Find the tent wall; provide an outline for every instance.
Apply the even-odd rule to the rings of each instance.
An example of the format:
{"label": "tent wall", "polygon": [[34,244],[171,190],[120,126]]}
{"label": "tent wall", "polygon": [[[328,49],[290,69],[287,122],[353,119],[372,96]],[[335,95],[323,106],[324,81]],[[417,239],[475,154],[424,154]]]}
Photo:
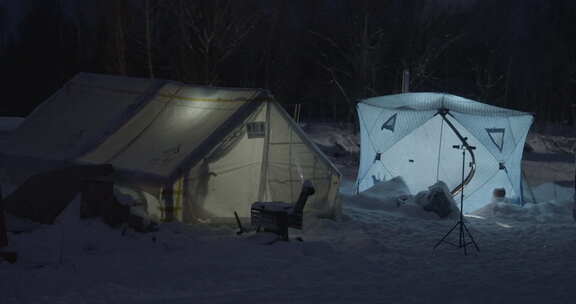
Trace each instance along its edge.
{"label": "tent wall", "polygon": [[[455,189],[462,182],[462,150],[454,149],[454,145],[462,146],[462,142],[452,127],[471,145],[477,147],[473,152],[475,159],[475,170],[471,180],[464,188],[465,212],[473,211],[490,202],[493,188],[505,188],[508,197],[522,199],[521,174],[521,161],[525,139],[532,121],[531,115],[521,112],[487,105],[455,96],[431,93],[409,93],[368,99],[358,105],[361,133],[361,155],[357,186],[359,192],[366,190],[376,183],[398,176],[402,176],[413,194],[426,189],[440,179],[451,189]],[[473,156],[466,149],[465,178],[472,170],[469,164]],[[449,111],[444,117],[440,113],[441,108]]]}
{"label": "tent wall", "polygon": [[[309,198],[306,210],[316,212],[321,215],[334,216],[340,213],[338,194],[340,175],[322,154],[318,154],[313,144],[277,103],[267,101],[245,123],[241,128],[229,136],[227,140],[188,173],[188,176],[180,179],[175,183],[174,193],[179,195],[175,203],[183,202],[181,208],[177,205],[178,214],[177,219],[186,222],[201,220],[220,220],[232,218],[235,210],[241,218],[249,217],[250,205],[256,201],[272,201],[295,202],[298,198],[303,181],[307,179],[313,181],[317,193]],[[263,137],[250,138],[245,125],[252,122],[263,122],[266,126],[266,131]]]}
{"label": "tent wall", "polygon": [[206,218],[232,218],[236,210],[241,217],[248,217],[250,204],[259,200],[293,202],[297,199],[303,180],[308,179],[313,181],[317,191],[309,200],[307,207],[327,215],[338,214],[340,208],[337,198],[340,174],[279,105],[274,102],[268,92],[262,90],[225,88],[195,86],[163,80],[152,80],[92,74],[79,74],[49,100],[44,103],[13,133],[3,154],[7,161],[18,159],[22,161],[10,163],[20,184],[32,172],[63,167],[67,164],[112,164],[117,171],[115,178],[119,186],[147,197],[148,210],[160,219],[175,219],[185,221]]}
{"label": "tent wall", "polygon": [[[360,123],[361,142],[360,161],[357,184],[357,190],[361,192],[373,186],[375,181],[391,178],[394,173],[388,171],[386,167],[383,167],[381,162],[377,161],[378,155],[387,151],[406,136],[424,124],[432,118],[436,111],[418,111],[390,109],[383,109],[370,104],[360,103],[357,110]],[[387,122],[390,129],[382,128]],[[389,123],[393,120],[393,124]]]}
{"label": "tent wall", "polygon": [[177,202],[182,202],[182,212],[178,213],[177,219],[187,222],[210,218],[232,218],[235,210],[240,217],[248,217],[251,203],[257,201],[259,188],[264,146],[264,137],[250,137],[246,129],[246,123],[259,122],[266,122],[266,106],[264,102],[245,122],[242,126],[230,134],[222,143],[186,174],[181,177],[176,184],[175,193],[178,197]]}
{"label": "tent wall", "polygon": [[[231,219],[236,211],[241,218],[249,217],[250,205],[256,201],[273,201],[296,202],[303,182],[307,179],[313,181],[317,193],[309,198],[306,209],[325,216],[334,216],[340,213],[340,205],[338,197],[340,174],[291,119],[277,103],[264,101],[258,108],[241,126],[232,132],[194,167],[181,173],[171,186],[170,192],[174,213],[174,219],[182,222],[215,221]],[[167,219],[167,209],[166,186],[152,184],[142,188],[143,183],[138,176],[123,175],[127,185],[157,197],[160,202],[156,216],[162,219]],[[249,138],[246,125],[260,121],[266,125],[265,135],[261,137]],[[133,120],[141,119],[137,114]]]}
{"label": "tent wall", "polygon": [[294,122],[284,110],[277,103],[270,103],[269,120],[269,134],[265,168],[265,182],[261,200],[272,201],[294,202],[297,200],[304,180],[311,180],[317,192],[309,198],[306,208],[328,216],[335,216],[340,208],[337,197],[340,180],[340,174]]}

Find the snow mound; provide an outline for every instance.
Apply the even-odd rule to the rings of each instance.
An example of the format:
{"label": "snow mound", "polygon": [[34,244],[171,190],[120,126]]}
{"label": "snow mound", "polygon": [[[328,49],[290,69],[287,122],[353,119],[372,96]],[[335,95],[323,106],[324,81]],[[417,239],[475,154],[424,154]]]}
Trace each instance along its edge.
{"label": "snow mound", "polygon": [[20,125],[24,120],[24,118],[18,117],[0,117],[0,146],[5,142],[10,133],[14,130],[20,126]]}
{"label": "snow mound", "polygon": [[536,133],[530,133],[527,138],[526,142],[533,152],[540,153],[554,153],[571,154],[575,153],[576,145],[576,136],[547,135]]}
{"label": "snow mound", "polygon": [[493,202],[476,211],[475,211],[470,214],[486,218],[497,218],[519,221],[524,221],[538,223],[547,223],[572,222],[572,212],[573,204],[570,200],[558,203],[553,202],[537,203],[539,204],[528,203],[523,206],[505,202]]}
{"label": "snow mound", "polygon": [[[68,255],[78,255],[82,252],[93,254],[99,252],[104,248],[110,248],[111,244],[115,242],[119,243],[119,233],[109,228],[103,223],[95,221],[84,221],[80,219],[80,196],[78,195],[56,219],[55,224],[51,225],[42,225],[14,217],[8,217],[8,229],[12,230],[16,228],[16,230],[25,231],[16,238],[11,238],[11,242],[10,247],[14,248],[19,253],[21,263],[31,266],[38,266],[53,265],[61,263],[64,251]],[[22,229],[24,225],[28,226]]]}
{"label": "snow mound", "polygon": [[[440,218],[437,214],[424,210],[424,206],[428,205],[430,197],[428,195],[429,191],[423,191],[415,196],[411,195],[407,186],[401,177],[396,177],[387,181],[379,183],[357,195],[345,196],[345,207],[355,208],[355,214],[363,218],[364,221],[370,222],[370,214],[358,215],[358,212],[363,213],[378,211],[395,213],[397,215],[428,220],[435,220]],[[430,189],[435,189],[439,185],[433,185]]]}
{"label": "snow mound", "polygon": [[410,192],[407,186],[402,177],[398,176],[387,181],[379,183],[364,191],[360,195],[365,197],[381,199],[388,199],[392,198],[394,199],[403,196],[410,195]]}
{"label": "snow mound", "polygon": [[19,127],[21,123],[25,120],[25,118],[19,117],[0,117],[0,133],[12,131]]}
{"label": "snow mound", "polygon": [[563,187],[555,183],[544,183],[532,189],[536,202],[559,202],[570,201],[574,194],[574,188]]}
{"label": "snow mound", "polygon": [[131,206],[131,213],[138,215],[143,218],[149,218],[157,222],[161,221],[161,205],[157,198],[150,194],[144,191],[142,191],[126,186],[114,185],[114,193],[117,200],[122,204],[127,206]]}
{"label": "snow mound", "polygon": [[326,153],[330,156],[340,156],[343,154],[358,154],[360,150],[359,143],[359,136],[353,130],[351,126],[347,127],[344,127],[334,124],[323,123],[325,124],[307,124],[303,126],[304,130],[311,139]]}
{"label": "snow mound", "polygon": [[528,202],[522,206],[517,204],[512,203],[507,199],[500,201],[494,201],[480,209],[469,214],[489,218],[499,218],[520,221],[526,221],[540,223],[551,223],[569,221],[573,221],[572,216],[572,210],[574,207],[573,196],[575,191],[571,188],[563,187],[553,183],[544,183],[532,189],[536,202]]}

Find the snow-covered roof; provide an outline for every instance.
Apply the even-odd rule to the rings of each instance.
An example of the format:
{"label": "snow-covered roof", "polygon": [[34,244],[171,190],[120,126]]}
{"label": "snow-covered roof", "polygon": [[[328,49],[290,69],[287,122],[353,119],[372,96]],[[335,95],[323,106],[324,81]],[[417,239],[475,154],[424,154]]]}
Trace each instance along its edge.
{"label": "snow-covered roof", "polygon": [[456,112],[475,115],[490,115],[517,116],[532,115],[528,113],[482,103],[454,95],[442,93],[408,93],[389,95],[370,98],[362,100],[361,104],[369,105],[380,108],[403,110],[422,111],[432,111],[444,108]]}

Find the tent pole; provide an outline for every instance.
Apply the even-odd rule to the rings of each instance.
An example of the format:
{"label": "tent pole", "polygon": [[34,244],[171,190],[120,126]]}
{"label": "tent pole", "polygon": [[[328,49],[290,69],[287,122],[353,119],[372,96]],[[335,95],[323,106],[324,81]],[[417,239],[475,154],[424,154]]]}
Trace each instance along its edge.
{"label": "tent pole", "polygon": [[452,116],[449,112],[449,110],[445,108],[441,108],[435,115],[439,114],[462,143],[462,148],[467,150],[470,154],[471,158],[471,169],[468,175],[462,182],[462,183],[452,190],[451,191],[451,195],[456,195],[460,191],[462,191],[463,187],[469,183],[475,175],[476,167],[476,162],[475,155],[473,151],[477,148],[472,146],[467,142],[467,137],[463,137],[458,130],[452,123],[451,121],[446,118],[446,114]]}
{"label": "tent pole", "polygon": [[174,185],[172,179],[164,185],[164,188],[162,194],[162,198],[163,198],[165,214],[164,213],[165,220],[166,222],[170,222],[174,221],[174,193],[173,189]]}
{"label": "tent pole", "polygon": [[443,131],[444,119],[442,119],[441,122],[440,136],[439,143],[438,154],[437,163],[436,182],[440,181],[439,180],[439,174],[440,158],[442,146],[443,135]]}
{"label": "tent pole", "polygon": [[264,142],[262,157],[260,182],[259,186],[258,195],[258,201],[266,201],[265,195],[268,183],[268,172],[269,150],[270,140],[271,126],[270,122],[271,112],[271,104],[268,100],[265,104],[266,118],[266,123],[265,121],[266,128]]}

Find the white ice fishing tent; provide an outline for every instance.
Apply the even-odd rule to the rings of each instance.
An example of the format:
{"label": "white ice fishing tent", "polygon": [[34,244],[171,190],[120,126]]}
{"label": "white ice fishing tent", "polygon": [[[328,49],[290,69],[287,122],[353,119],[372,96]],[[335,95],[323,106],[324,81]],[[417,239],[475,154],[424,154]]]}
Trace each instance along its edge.
{"label": "white ice fishing tent", "polygon": [[[471,212],[491,202],[493,188],[506,188],[506,196],[517,201],[522,201],[522,185],[521,162],[525,140],[533,119],[531,114],[489,105],[452,95],[435,93],[406,93],[365,99],[358,106],[361,135],[361,155],[357,183],[357,191],[361,192],[371,187],[376,183],[398,176],[402,176],[413,195],[440,180],[445,182],[455,195],[460,191],[462,182],[462,150],[465,155],[464,212]],[[465,140],[467,144],[476,149],[466,149]],[[459,150],[453,146],[465,147]]]}
{"label": "white ice fishing tent", "polygon": [[250,204],[258,200],[293,202],[297,200],[303,180],[310,179],[314,184],[317,193],[310,197],[306,208],[328,216],[338,213],[340,207],[337,201],[340,173],[265,90],[220,88],[188,85],[178,82],[81,73],[36,109],[12,135],[2,150],[7,176],[13,183],[20,183],[29,175],[40,170],[72,163],[89,164],[112,164],[118,172],[115,183],[141,193],[143,197],[155,197],[160,203],[154,210],[147,209],[162,219],[189,221],[196,219],[223,219],[233,217],[236,210],[240,217],[248,217]]}

